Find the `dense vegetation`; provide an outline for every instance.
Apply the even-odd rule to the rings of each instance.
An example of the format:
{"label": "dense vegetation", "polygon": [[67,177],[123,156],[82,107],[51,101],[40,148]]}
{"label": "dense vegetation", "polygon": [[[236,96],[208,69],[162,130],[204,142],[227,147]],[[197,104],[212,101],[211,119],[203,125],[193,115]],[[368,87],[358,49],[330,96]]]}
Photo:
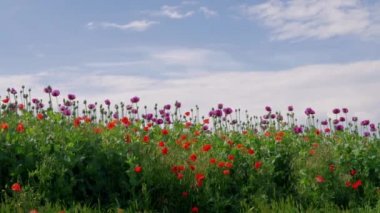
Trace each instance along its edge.
{"label": "dense vegetation", "polygon": [[6,96],[2,97],[0,123],[0,178],[1,198],[0,211],[5,212],[25,211],[56,212],[63,210],[70,212],[115,211],[192,212],[269,212],[287,208],[290,212],[311,210],[320,211],[359,210],[376,212],[380,210],[380,145],[378,126],[368,121],[349,116],[348,109],[333,109],[334,118],[318,121],[312,108],[305,109],[307,121],[304,125],[297,123],[291,105],[285,115],[266,107],[264,116],[254,117],[220,104],[205,117],[199,117],[198,109],[181,112],[182,107],[179,102],[160,108],[156,105],[150,114],[147,107],[139,107],[139,97],[132,97],[129,104],[121,103],[114,105],[107,99],[103,104],[80,103],[72,93],[65,99],[60,99],[60,92],[48,86],[45,90],[49,99],[46,105],[39,99],[32,98],[30,91],[9,89]]}

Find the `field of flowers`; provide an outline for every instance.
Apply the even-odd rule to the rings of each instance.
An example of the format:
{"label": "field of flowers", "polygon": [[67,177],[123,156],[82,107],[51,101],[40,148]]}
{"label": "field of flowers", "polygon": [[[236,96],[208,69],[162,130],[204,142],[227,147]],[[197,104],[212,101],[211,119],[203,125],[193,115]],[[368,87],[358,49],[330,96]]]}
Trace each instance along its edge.
{"label": "field of flowers", "polygon": [[349,108],[332,109],[334,117],[320,120],[315,117],[316,112],[311,108],[305,109],[305,123],[298,122],[293,112],[293,106],[289,106],[284,115],[268,106],[263,108],[263,116],[250,116],[246,112],[232,109],[220,103],[205,116],[200,116],[198,107],[186,111],[180,102],[151,108],[141,105],[139,97],[133,97],[125,103],[112,103],[107,99],[102,103],[92,103],[78,100],[74,94],[64,95],[49,86],[44,89],[47,101],[32,96],[31,90],[10,88],[1,98],[0,121],[0,212],[87,212],[95,211],[124,212],[270,212],[286,209],[292,212],[314,210],[338,211],[343,209],[380,212],[380,152],[379,125],[350,115]]}

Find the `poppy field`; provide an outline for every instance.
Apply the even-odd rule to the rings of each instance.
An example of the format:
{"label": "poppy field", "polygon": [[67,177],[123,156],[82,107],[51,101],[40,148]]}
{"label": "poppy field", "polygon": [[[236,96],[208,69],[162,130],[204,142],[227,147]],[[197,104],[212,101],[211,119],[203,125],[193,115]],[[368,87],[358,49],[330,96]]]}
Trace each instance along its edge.
{"label": "poppy field", "polygon": [[380,210],[380,151],[379,124],[374,123],[368,118],[358,118],[347,108],[342,107],[331,109],[333,117],[318,120],[317,111],[311,108],[304,109],[304,115],[295,115],[293,105],[282,112],[273,110],[271,106],[263,106],[262,116],[253,116],[239,109],[233,109],[223,104],[218,104],[205,115],[200,115],[198,107],[186,108],[179,101],[162,106],[143,106],[143,100],[136,96],[118,104],[106,99],[101,103],[79,100],[75,94],[64,94],[49,86],[43,89],[47,97],[34,97],[30,89],[8,89],[1,97],[0,122],[0,212],[192,212],[270,212],[286,209],[292,212],[317,211],[360,211],[375,212]]}

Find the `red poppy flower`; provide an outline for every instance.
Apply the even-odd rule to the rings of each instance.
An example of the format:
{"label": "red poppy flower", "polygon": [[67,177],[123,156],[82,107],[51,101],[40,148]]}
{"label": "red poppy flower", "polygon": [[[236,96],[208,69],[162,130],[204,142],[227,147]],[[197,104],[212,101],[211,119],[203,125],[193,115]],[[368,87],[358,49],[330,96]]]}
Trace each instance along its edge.
{"label": "red poppy flower", "polygon": [[226,169],[228,170],[223,170],[223,174],[226,175],[230,175],[230,170]]}
{"label": "red poppy flower", "polygon": [[188,166],[190,167],[190,170],[194,171],[196,167],[193,165]]}
{"label": "red poppy flower", "polygon": [[145,126],[144,129],[145,132],[148,132],[149,131],[149,127],[147,126]]}
{"label": "red poppy flower", "polygon": [[195,177],[197,181],[201,181],[205,179],[205,175],[201,173],[197,173],[195,176]]}
{"label": "red poppy flower", "polygon": [[143,137],[143,141],[147,143],[148,143],[150,139],[148,135],[146,135]]}
{"label": "red poppy flower", "polygon": [[183,144],[182,147],[187,150],[187,148],[188,150],[191,144],[188,142],[187,142]]}
{"label": "red poppy flower", "polygon": [[185,191],[183,192],[182,193],[182,197],[186,198],[187,196],[188,198],[189,193]]}
{"label": "red poppy flower", "polygon": [[114,128],[116,126],[116,122],[112,121],[107,124],[107,128],[110,130]]}
{"label": "red poppy flower", "polygon": [[178,180],[182,180],[184,176],[182,173],[177,173],[177,178]]}
{"label": "red poppy flower", "polygon": [[250,148],[249,150],[248,148],[248,153],[251,155],[255,154],[255,151],[254,150]]}
{"label": "red poppy flower", "polygon": [[234,165],[230,162],[226,162],[225,165],[225,167],[230,168],[234,167],[232,166]]}
{"label": "red poppy flower", "polygon": [[334,164],[330,164],[329,166],[329,170],[330,172],[334,172],[335,170],[335,165]]}
{"label": "red poppy flower", "polygon": [[37,115],[37,119],[40,120],[41,120],[45,117],[44,116],[42,113],[38,113]]}
{"label": "red poppy flower", "polygon": [[142,171],[142,167],[140,166],[136,166],[134,169],[135,172],[137,173],[141,173]]}
{"label": "red poppy flower", "polygon": [[198,213],[199,211],[198,207],[192,207],[191,212],[194,213]]}
{"label": "red poppy flower", "polygon": [[194,162],[194,160],[195,162],[197,158],[196,153],[195,155],[194,153],[190,155],[189,159]]}
{"label": "red poppy flower", "polygon": [[350,175],[353,176],[358,172],[354,169],[353,169],[351,170],[350,171]]}
{"label": "red poppy flower", "polygon": [[316,151],[315,149],[311,149],[309,152],[310,155],[315,155]]}
{"label": "red poppy flower", "polygon": [[216,163],[216,159],[215,158],[211,158],[210,161],[211,164],[215,164]]}
{"label": "red poppy flower", "polygon": [[169,154],[168,153],[168,148],[167,147],[163,147],[161,151],[163,155]]}
{"label": "red poppy flower", "polygon": [[218,165],[219,168],[221,168],[225,166],[225,163],[223,162],[219,162]]}
{"label": "red poppy flower", "polygon": [[203,124],[209,124],[209,119],[204,119],[203,122]]}
{"label": "red poppy flower", "polygon": [[121,120],[121,122],[125,125],[129,125],[130,123],[129,119],[127,117],[123,117]]}
{"label": "red poppy flower", "polygon": [[22,123],[19,123],[17,126],[16,131],[20,133],[25,131],[24,126]]}
{"label": "red poppy flower", "polygon": [[359,186],[363,185],[362,184],[362,181],[361,180],[357,180],[356,182],[352,184],[352,188],[355,190],[357,190]]}
{"label": "red poppy flower", "polygon": [[12,191],[17,192],[21,192],[22,190],[22,188],[20,184],[18,183],[14,183],[14,185],[13,183],[11,187]]}
{"label": "red poppy flower", "polygon": [[324,131],[326,133],[330,133],[331,129],[330,131],[330,128],[325,128]]}
{"label": "red poppy flower", "polygon": [[19,104],[18,106],[19,110],[24,110],[25,106],[24,104]]}
{"label": "red poppy flower", "polygon": [[169,134],[169,130],[165,129],[162,129],[161,133],[164,135],[168,135]]}
{"label": "red poppy flower", "polygon": [[318,174],[315,178],[315,179],[317,183],[321,183],[325,182],[325,180],[323,176],[319,175]]}
{"label": "red poppy flower", "polygon": [[4,99],[1,101],[5,104],[8,103],[10,99],[8,97]]}
{"label": "red poppy flower", "polygon": [[33,209],[28,212],[30,213],[38,213],[38,210],[37,209]]}
{"label": "red poppy flower", "polygon": [[254,164],[256,170],[257,170],[261,167],[263,163],[260,161],[255,162],[255,166]]}
{"label": "red poppy flower", "polygon": [[345,184],[346,187],[351,187],[352,183],[350,181],[346,181]]}
{"label": "red poppy flower", "polygon": [[158,144],[158,146],[163,147],[165,146],[165,143],[162,141],[161,140]]}
{"label": "red poppy flower", "polygon": [[1,123],[0,129],[1,128],[3,130],[7,130],[9,127],[10,126],[6,123]]}
{"label": "red poppy flower", "polygon": [[184,112],[185,116],[190,116],[190,112],[185,112],[185,114]]}
{"label": "red poppy flower", "polygon": [[203,145],[203,148],[202,148],[204,152],[208,152],[212,147],[211,144],[207,144]]}
{"label": "red poppy flower", "polygon": [[228,154],[228,159],[231,161],[233,161],[235,157],[234,155],[230,154],[229,156]]}

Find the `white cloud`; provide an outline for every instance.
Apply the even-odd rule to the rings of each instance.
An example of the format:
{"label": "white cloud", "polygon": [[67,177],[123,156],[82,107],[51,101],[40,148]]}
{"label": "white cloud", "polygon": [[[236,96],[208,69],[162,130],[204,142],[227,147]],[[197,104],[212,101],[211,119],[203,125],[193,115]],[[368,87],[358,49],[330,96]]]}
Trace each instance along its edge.
{"label": "white cloud", "polygon": [[275,0],[271,0],[260,4],[247,6],[247,5],[241,6],[241,10],[244,15],[252,19],[264,21],[262,23],[272,29],[273,33],[273,38],[279,40],[312,38],[325,39],[337,36],[347,35],[376,36],[380,35],[379,27],[380,22],[373,17],[378,12],[371,9],[361,1],[357,0],[291,0],[285,1]]}
{"label": "white cloud", "polygon": [[201,109],[202,114],[206,114],[210,108],[220,102],[235,108],[247,109],[251,114],[260,115],[264,113],[264,106],[269,105],[275,110],[285,112],[288,105],[294,105],[300,121],[305,121],[303,112],[306,107],[311,107],[316,110],[318,116],[324,118],[331,114],[332,107],[348,107],[351,115],[355,115],[363,119],[370,119],[374,121],[380,121],[380,113],[378,109],[380,100],[376,98],[380,89],[380,60],[375,61],[365,61],[343,64],[326,64],[303,66],[281,71],[224,72],[211,73],[204,70],[196,75],[179,74],[174,78],[155,78],[124,74],[98,74],[89,72],[85,75],[79,75],[72,72],[50,72],[37,75],[0,75],[0,93],[4,95],[6,87],[15,87],[26,84],[34,89],[36,95],[43,95],[42,88],[47,84],[52,84],[53,87],[61,89],[63,94],[69,92],[76,93],[79,99],[86,98],[91,101],[102,101],[106,98],[110,98],[114,104],[121,101],[128,101],[130,97],[136,95],[141,97],[142,105],[147,105],[151,111],[155,102],[161,106],[167,103],[172,103],[176,100],[182,101],[184,110],[188,110],[198,104]]}
{"label": "white cloud", "polygon": [[179,7],[175,6],[173,6],[163,5],[160,10],[159,15],[167,17],[173,19],[181,19],[192,16],[194,13],[194,11],[181,12]]}
{"label": "white cloud", "polygon": [[159,24],[160,23],[155,21],[141,20],[134,20],[136,21],[132,21],[127,24],[120,24],[108,22],[104,22],[98,23],[90,22],[87,24],[87,28],[89,29],[104,28],[104,29],[111,28],[122,30],[142,31],[144,31],[151,27],[151,26],[155,24]]}
{"label": "white cloud", "polygon": [[211,17],[217,16],[218,14],[217,12],[208,8],[204,6],[203,6],[199,8],[200,12],[203,13],[204,16],[208,18]]}

